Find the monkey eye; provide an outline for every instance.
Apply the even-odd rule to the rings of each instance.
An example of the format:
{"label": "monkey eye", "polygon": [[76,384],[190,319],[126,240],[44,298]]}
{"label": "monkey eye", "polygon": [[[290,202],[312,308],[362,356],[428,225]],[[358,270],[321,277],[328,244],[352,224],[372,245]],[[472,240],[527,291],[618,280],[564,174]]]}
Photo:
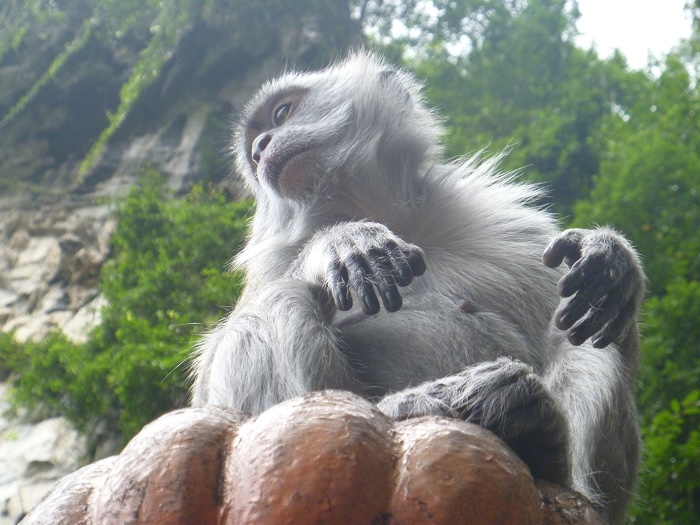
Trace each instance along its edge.
{"label": "monkey eye", "polygon": [[288,118],[291,112],[292,106],[292,102],[287,102],[277,107],[273,110],[272,117],[272,123],[274,127],[278,127],[284,124]]}

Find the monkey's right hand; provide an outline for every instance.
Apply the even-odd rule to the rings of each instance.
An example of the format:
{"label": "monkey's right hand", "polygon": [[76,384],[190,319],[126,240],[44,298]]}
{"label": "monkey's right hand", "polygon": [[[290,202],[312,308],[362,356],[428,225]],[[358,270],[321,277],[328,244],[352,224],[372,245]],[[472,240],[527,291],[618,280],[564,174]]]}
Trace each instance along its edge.
{"label": "monkey's right hand", "polygon": [[324,285],[330,293],[337,309],[345,312],[353,307],[352,289],[355,293],[364,313],[370,315],[378,313],[380,309],[377,291],[387,311],[394,312],[402,308],[402,297],[397,288],[408,286],[416,276],[422,275],[426,269],[423,252],[419,247],[405,242],[380,223],[368,222],[350,222],[338,224],[315,234],[303,250],[292,275]]}

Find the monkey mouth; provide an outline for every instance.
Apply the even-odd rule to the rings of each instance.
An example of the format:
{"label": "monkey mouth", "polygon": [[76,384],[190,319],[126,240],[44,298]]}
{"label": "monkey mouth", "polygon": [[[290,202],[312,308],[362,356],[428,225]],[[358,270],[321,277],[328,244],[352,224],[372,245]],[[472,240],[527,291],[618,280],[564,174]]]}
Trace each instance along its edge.
{"label": "monkey mouth", "polygon": [[311,148],[307,145],[288,149],[269,156],[261,161],[256,170],[256,174],[259,179],[267,181],[275,190],[281,191],[287,182],[297,186],[303,183],[303,172],[308,171],[308,166],[304,165],[303,159]]}

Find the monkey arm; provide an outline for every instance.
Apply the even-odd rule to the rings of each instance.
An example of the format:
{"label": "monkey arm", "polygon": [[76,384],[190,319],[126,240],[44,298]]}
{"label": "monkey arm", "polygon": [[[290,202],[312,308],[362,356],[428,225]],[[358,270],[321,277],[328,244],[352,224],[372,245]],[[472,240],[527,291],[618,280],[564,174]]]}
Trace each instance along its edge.
{"label": "monkey arm", "polygon": [[322,298],[319,288],[297,279],[285,277],[272,282],[258,290],[249,290],[231,315],[208,334],[200,343],[194,365],[193,403],[230,406],[255,414],[283,400],[324,388],[343,388],[352,390],[352,378],[345,358],[338,350],[337,334],[329,324],[333,309],[326,306],[329,300]]}
{"label": "monkey arm", "polygon": [[601,507],[613,523],[622,522],[634,487],[640,455],[640,435],[633,395],[634,378],[638,364],[639,340],[637,320],[646,285],[644,274],[638,256],[627,240],[608,227],[592,230],[573,229],[564,231],[551,242],[544,252],[543,261],[548,267],[556,267],[564,261],[570,270],[559,281],[558,290],[563,299],[553,319],[551,334],[552,359],[546,369],[544,379],[565,417],[569,427],[572,486]]}
{"label": "monkey arm", "polygon": [[[201,341],[194,363],[193,402],[225,405],[256,413],[285,399],[326,388],[341,388],[360,391],[342,348],[341,333],[333,324],[335,313],[352,309],[354,296],[363,312],[371,316],[380,310],[378,294],[388,312],[401,309],[402,299],[397,287],[407,285],[425,270],[421,250],[395,236],[383,225],[370,222],[344,222],[319,231],[300,248],[285,274],[276,279],[251,279],[234,312]],[[288,257],[288,249],[277,249],[250,263],[251,267],[271,267]]]}
{"label": "monkey arm", "polygon": [[545,371],[544,381],[566,419],[569,437],[569,452],[572,480],[571,487],[585,495],[609,517],[611,523],[620,523],[624,521],[625,510],[632,498],[639,461],[641,442],[632,388],[636,363],[628,364],[629,358],[613,345],[605,348],[595,348],[590,341],[574,347],[567,339],[565,333],[554,327],[551,334],[554,357]]}

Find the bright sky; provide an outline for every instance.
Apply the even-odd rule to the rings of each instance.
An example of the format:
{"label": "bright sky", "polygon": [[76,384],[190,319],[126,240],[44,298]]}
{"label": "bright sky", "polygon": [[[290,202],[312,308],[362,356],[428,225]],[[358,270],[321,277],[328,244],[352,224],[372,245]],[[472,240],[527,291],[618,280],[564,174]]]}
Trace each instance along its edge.
{"label": "bright sky", "polygon": [[601,57],[609,57],[616,47],[627,57],[630,68],[641,69],[647,65],[649,53],[657,57],[671,50],[681,39],[691,35],[691,20],[684,8],[685,0],[578,0],[581,16],[577,26],[580,33],[576,41],[578,45],[585,48],[595,47]]}

